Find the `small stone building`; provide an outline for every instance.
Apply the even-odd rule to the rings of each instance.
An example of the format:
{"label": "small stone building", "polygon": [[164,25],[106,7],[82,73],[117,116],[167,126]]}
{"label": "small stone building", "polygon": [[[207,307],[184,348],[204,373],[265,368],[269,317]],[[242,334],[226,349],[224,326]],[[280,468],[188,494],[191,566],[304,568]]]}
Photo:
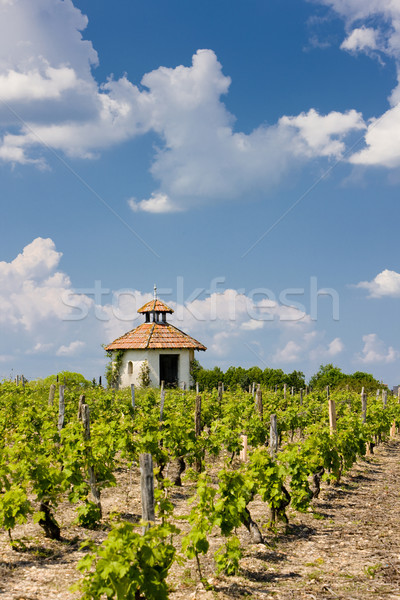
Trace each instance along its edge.
{"label": "small stone building", "polygon": [[205,346],[193,338],[167,322],[167,314],[172,314],[173,310],[157,298],[155,287],[154,299],[147,303],[137,311],[145,315],[145,322],[115,340],[104,348],[108,351],[124,350],[120,372],[120,387],[127,387],[131,384],[140,385],[140,374],[143,363],[147,360],[150,371],[150,386],[155,387],[160,386],[162,380],[168,386],[180,386],[184,383],[188,386],[192,383],[190,375],[190,364],[194,357],[194,350],[206,350]]}

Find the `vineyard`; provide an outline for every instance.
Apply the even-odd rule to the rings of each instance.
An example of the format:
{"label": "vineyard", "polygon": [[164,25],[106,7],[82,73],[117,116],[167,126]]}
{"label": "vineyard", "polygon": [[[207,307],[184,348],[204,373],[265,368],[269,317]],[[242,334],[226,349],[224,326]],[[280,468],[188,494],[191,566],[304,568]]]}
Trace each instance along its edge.
{"label": "vineyard", "polygon": [[[384,457],[394,469],[395,435],[400,422],[400,405],[397,398],[381,390],[368,396],[348,391],[296,393],[289,390],[239,389],[206,391],[198,395],[192,390],[113,390],[75,385],[49,385],[21,382],[3,382],[0,386],[0,514],[2,563],[0,591],[3,599],[26,600],[58,598],[152,600],[195,598],[312,598],[356,597],[353,592],[348,597],[318,584],[323,569],[320,555],[309,560],[319,594],[301,595],[303,575],[296,574],[288,589],[278,590],[276,580],[290,579],[283,557],[295,552],[315,528],[325,526],[337,508],[343,506],[343,493],[364,478],[366,483],[380,477],[379,462]],[[385,565],[366,558],[361,598]],[[371,505],[371,513],[379,510],[380,496]],[[400,571],[393,565],[392,579]],[[389,483],[383,482],[390,500]],[[374,526],[368,535],[376,535]]]}

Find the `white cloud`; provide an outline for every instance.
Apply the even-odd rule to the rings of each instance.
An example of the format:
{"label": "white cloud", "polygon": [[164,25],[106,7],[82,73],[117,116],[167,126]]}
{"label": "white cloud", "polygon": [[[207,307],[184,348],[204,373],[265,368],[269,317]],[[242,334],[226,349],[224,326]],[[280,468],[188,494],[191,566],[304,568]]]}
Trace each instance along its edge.
{"label": "white cloud", "polygon": [[278,350],[274,356],[274,361],[277,363],[282,363],[299,362],[301,359],[302,346],[294,341],[289,341],[282,349]]}
{"label": "white cloud", "polygon": [[37,342],[34,347],[30,350],[27,351],[27,354],[31,354],[42,353],[47,352],[52,349],[54,345],[52,342],[46,343]]}
{"label": "white cloud", "polygon": [[355,359],[364,364],[375,363],[392,363],[400,357],[400,353],[391,346],[387,348],[382,340],[380,340],[377,334],[372,333],[363,336],[364,345],[361,354],[356,355]]}
{"label": "white cloud", "polygon": [[[329,6],[344,19],[348,35],[341,46],[343,50],[372,52],[376,57],[377,50],[382,56],[387,56],[395,60],[398,76],[400,78],[400,3],[396,0],[315,0],[319,3]],[[357,165],[376,166],[382,166],[388,168],[397,168],[400,164],[400,83],[393,91],[389,99],[391,107],[379,117],[370,120],[365,137],[366,147],[350,156],[350,162]],[[367,25],[374,22],[374,29]]]}
{"label": "white cloud", "polygon": [[335,356],[340,353],[344,350],[344,345],[341,339],[339,338],[335,338],[335,339],[331,341],[328,347],[328,355],[331,356]]}
{"label": "white cloud", "polygon": [[376,166],[382,166],[390,168],[394,168],[400,166],[400,104],[398,104],[386,112],[379,119],[371,119],[365,137],[366,147],[350,157],[350,162],[354,164]]}
{"label": "white cloud", "polygon": [[328,345],[324,344],[318,344],[309,351],[309,355],[311,360],[320,362],[326,360],[330,359],[334,357],[343,352],[344,348],[344,344],[342,340],[338,337],[331,341]]}
{"label": "white cloud", "polygon": [[361,114],[353,110],[347,111],[346,113],[332,112],[324,116],[319,115],[316,110],[312,109],[307,113],[302,113],[295,117],[289,117],[285,116],[280,119],[280,124],[298,129],[300,135],[306,143],[311,155],[332,156],[339,158],[344,152],[346,147],[343,138],[351,131],[364,129],[365,125]]}
{"label": "white cloud", "polygon": [[354,52],[369,50],[375,50],[378,48],[377,39],[377,32],[375,29],[363,26],[361,28],[357,28],[353,30],[343,42],[341,45],[342,49]]}
{"label": "white cloud", "polygon": [[91,43],[81,37],[88,20],[69,0],[60,3],[53,0],[19,0],[17,2],[2,4],[0,10],[0,97],[13,103],[14,115],[0,106],[4,134],[0,140],[0,160],[14,163],[44,165],[43,147],[48,147],[74,157],[95,158],[99,151],[150,131],[156,132],[161,140],[150,170],[158,186],[148,198],[129,201],[132,210],[159,213],[181,210],[205,201],[240,197],[244,193],[268,192],[278,183],[289,169],[314,158],[340,156],[345,148],[344,138],[349,133],[363,127],[361,116],[354,111],[321,115],[314,110],[298,116],[283,117],[274,125],[261,125],[248,134],[235,130],[235,117],[229,113],[221,99],[228,92],[231,81],[222,71],[222,67],[212,50],[197,50],[191,66],[161,67],[143,76],[140,89],[124,76],[115,81],[112,77],[100,86],[93,76],[92,67],[99,59]]}
{"label": "white cloud", "polygon": [[174,205],[166,194],[160,193],[153,193],[149,199],[144,199],[138,202],[134,198],[129,199],[128,203],[130,207],[134,212],[141,211],[153,213],[159,213],[176,212],[180,210],[180,208]]}
{"label": "white cloud", "polygon": [[73,356],[80,353],[85,346],[85,343],[79,340],[78,340],[71,342],[68,346],[64,345],[60,346],[56,352],[57,357],[58,356]]}
{"label": "white cloud", "polygon": [[[321,4],[329,6],[335,10],[338,14],[344,18],[348,29],[352,27],[354,23],[362,21],[370,21],[373,19],[378,22],[379,32],[379,40],[377,36],[377,29],[375,29],[376,36],[375,37],[376,46],[383,52],[392,56],[398,58],[400,54],[400,6],[398,0],[316,0]],[[361,33],[361,36],[365,36],[370,34]],[[360,33],[356,34],[360,38]]]}
{"label": "white cloud", "polygon": [[[106,360],[100,344],[108,343],[141,323],[144,316],[136,314],[138,309],[152,298],[152,294],[130,289],[116,291],[102,290],[103,305],[99,301],[100,286],[87,287],[82,292],[74,289],[68,276],[60,270],[61,254],[51,239],[36,238],[13,261],[0,263],[0,315],[2,334],[0,341],[0,354],[3,368],[37,377],[64,369],[82,371],[91,378],[102,373]],[[210,364],[229,362],[226,367],[239,357],[242,364],[264,364],[294,362],[306,364],[315,348],[329,356],[337,355],[341,348],[341,342],[337,338],[328,344],[324,343],[324,333],[316,331],[316,324],[305,311],[265,298],[273,295],[270,291],[259,288],[246,294],[243,290],[223,289],[224,279],[211,280],[208,290],[195,290],[183,301],[169,300],[176,297],[174,290],[159,290],[160,297],[175,310],[169,321],[208,347],[205,360]],[[28,365],[36,365],[35,369],[29,372]]]}
{"label": "white cloud", "polygon": [[77,83],[76,73],[73,69],[67,67],[53,68],[47,65],[44,76],[36,69],[23,73],[11,69],[5,74],[0,76],[0,96],[3,101],[8,102],[22,100],[25,102],[41,99],[53,99],[61,97],[62,92],[75,87]]}
{"label": "white cloud", "polygon": [[355,287],[369,290],[369,297],[378,298],[386,296],[396,297],[400,297],[400,274],[391,270],[385,269],[369,282],[365,281],[358,283]]}
{"label": "white cloud", "polygon": [[[68,277],[62,272],[55,272],[62,254],[56,251],[54,242],[50,239],[37,238],[24,248],[22,253],[9,263],[2,261],[0,265],[0,322],[6,325],[20,325],[26,330],[33,330],[41,320],[48,320],[50,316],[59,319],[67,319],[74,311],[62,301],[66,291],[71,289],[71,283]],[[88,297],[85,304],[89,305],[91,301]]]}
{"label": "white cloud", "polygon": [[258,329],[262,329],[264,326],[265,321],[258,321],[254,319],[251,320],[243,322],[240,326],[242,330],[253,331]]}

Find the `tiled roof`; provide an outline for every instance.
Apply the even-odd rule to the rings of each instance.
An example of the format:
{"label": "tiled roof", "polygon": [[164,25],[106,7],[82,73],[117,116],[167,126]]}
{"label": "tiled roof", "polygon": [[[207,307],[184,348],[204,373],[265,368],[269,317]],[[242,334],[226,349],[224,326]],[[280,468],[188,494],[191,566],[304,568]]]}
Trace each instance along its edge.
{"label": "tiled roof", "polygon": [[165,323],[144,323],[115,340],[104,348],[107,350],[128,349],[177,349],[186,348],[206,351],[206,347],[202,344],[193,338],[172,325]]}
{"label": "tiled roof", "polygon": [[169,313],[174,313],[173,309],[161,301],[157,299],[153,299],[140,308],[137,312],[140,313],[144,313],[154,311]]}

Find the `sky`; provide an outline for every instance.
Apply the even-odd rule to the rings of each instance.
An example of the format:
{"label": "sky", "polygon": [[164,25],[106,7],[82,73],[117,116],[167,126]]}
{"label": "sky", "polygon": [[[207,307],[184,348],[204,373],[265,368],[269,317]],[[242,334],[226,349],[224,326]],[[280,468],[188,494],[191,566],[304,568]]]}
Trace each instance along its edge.
{"label": "sky", "polygon": [[136,310],[152,297],[155,283],[158,296],[175,310],[170,321],[208,347],[196,356],[204,367],[257,366],[303,371],[308,379],[322,364],[333,363],[348,373],[364,370],[390,386],[400,383],[400,266],[399,262],[400,120],[400,0],[162,0],[119,0],[113,3],[103,0],[0,0],[0,379],[23,374],[30,380],[63,370],[80,372],[90,379],[103,374],[107,360],[102,346],[143,322]]}

